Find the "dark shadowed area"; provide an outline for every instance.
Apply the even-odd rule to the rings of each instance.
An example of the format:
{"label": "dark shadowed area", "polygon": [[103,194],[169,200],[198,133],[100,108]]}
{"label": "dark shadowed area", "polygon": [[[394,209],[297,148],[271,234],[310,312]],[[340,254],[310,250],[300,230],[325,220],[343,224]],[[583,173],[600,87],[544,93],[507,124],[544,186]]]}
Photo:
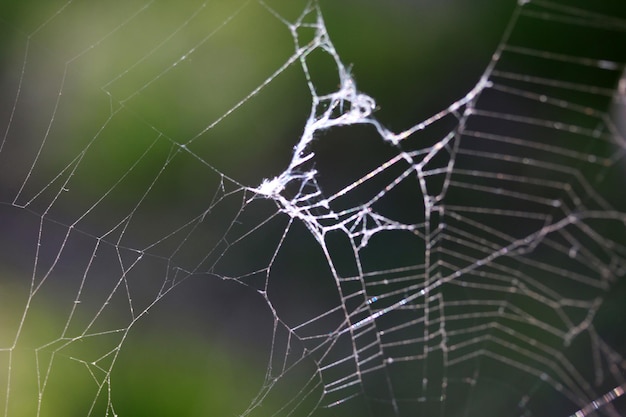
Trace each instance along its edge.
{"label": "dark shadowed area", "polygon": [[626,7],[621,2],[453,0],[326,0],[42,1],[24,0],[0,4],[0,416],[435,416],[614,417],[626,415],[626,212]]}

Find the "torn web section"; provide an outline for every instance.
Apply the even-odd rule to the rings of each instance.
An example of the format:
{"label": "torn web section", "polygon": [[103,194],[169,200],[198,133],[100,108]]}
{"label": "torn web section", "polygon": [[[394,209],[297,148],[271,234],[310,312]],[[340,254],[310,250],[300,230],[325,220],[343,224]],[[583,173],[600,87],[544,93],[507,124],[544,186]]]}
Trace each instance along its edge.
{"label": "torn web section", "polygon": [[[288,171],[262,184],[256,191],[274,199],[289,217],[303,221],[320,245],[339,293],[340,305],[293,328],[301,336],[334,313],[342,320],[334,332],[304,335],[319,363],[326,406],[355,407],[362,412],[403,414],[418,411],[446,415],[464,412],[497,416],[503,408],[525,415],[586,415],[602,408],[607,415],[617,415],[623,393],[623,341],[612,335],[605,315],[618,303],[610,290],[621,291],[624,274],[624,201],[614,190],[623,170],[623,135],[607,111],[625,61],[620,51],[592,49],[610,38],[623,45],[623,20],[616,20],[607,28],[598,24],[598,14],[553,3],[523,3],[481,81],[465,97],[432,118],[400,134],[390,133],[367,112],[362,115],[332,104],[357,97],[346,93],[343,67],[337,58],[340,83],[336,93],[318,95],[313,85],[314,107]],[[371,138],[380,160],[359,165],[354,149]],[[412,201],[413,217],[391,212],[383,204],[396,194],[401,201]],[[346,174],[324,170],[324,143],[332,142],[328,167],[353,164]],[[549,45],[525,36],[526,29],[536,27],[551,34]],[[347,146],[349,158],[338,156],[342,140],[355,139]],[[317,105],[328,97],[332,100],[320,111]],[[587,45],[590,49],[572,50],[573,45]],[[570,43],[573,32],[580,42]],[[401,250],[411,253],[402,259]]]}
{"label": "torn web section", "polygon": [[[3,221],[15,228],[2,240],[6,261],[20,271],[15,311],[25,311],[24,321],[12,314],[1,344],[6,387],[5,414],[137,414],[133,406],[142,402],[162,413],[162,403],[179,401],[172,414],[187,406],[218,415],[305,415],[325,407],[336,413],[368,415],[462,414],[497,415],[514,410],[520,415],[617,414],[623,394],[623,347],[610,307],[623,301],[623,203],[615,185],[622,183],[623,139],[605,111],[624,61],[619,52],[586,47],[581,57],[566,44],[571,33],[580,35],[570,44],[614,45],[599,33],[598,16],[549,3],[524,3],[518,14],[519,31],[505,39],[484,78],[465,97],[432,118],[396,135],[374,120],[375,101],[357,89],[356,82],[335,51],[315,3],[264,4],[252,1],[215,9],[205,2],[168,10],[165,2],[125,2],[112,22],[94,10],[79,22],[105,22],[76,37],[78,46],[30,32],[29,44],[55,45],[56,72],[39,73],[48,55],[28,46],[17,62],[25,68],[22,94],[18,92],[4,145],[1,181],[17,178],[3,193]],[[310,114],[287,170],[278,176],[261,163],[278,147],[268,139],[288,134],[288,130],[267,132],[270,126],[294,123],[291,102],[283,102],[277,112],[266,93],[297,72],[312,98]],[[262,370],[231,378],[234,368],[214,368],[205,358],[219,358],[217,328],[259,353]],[[116,40],[147,39],[108,71],[89,51],[115,51]],[[556,42],[547,49],[525,37],[524,21],[546,21]],[[55,27],[66,28],[84,4],[69,2],[48,15]],[[183,329],[211,340],[196,351],[190,350]],[[271,47],[241,46],[262,33],[276,35]],[[21,153],[29,155],[23,173],[6,168]],[[72,123],[83,107],[94,111],[84,128]],[[146,19],[157,4],[177,19]],[[86,99],[75,91],[82,82],[100,94]],[[160,337],[142,345],[137,336],[153,328]],[[216,403],[231,401],[226,410],[196,402],[207,396]],[[205,369],[217,379],[188,379],[189,374]],[[97,64],[104,71],[97,80],[83,78]],[[44,320],[61,310],[61,321],[49,324]],[[217,391],[231,382],[237,395]],[[217,76],[210,75],[217,61],[225,65]],[[619,33],[619,20],[611,19],[610,31]],[[29,97],[45,97],[33,110]],[[158,92],[180,92],[177,101]],[[76,385],[89,391],[77,400]],[[249,33],[235,31],[232,26],[255,29]],[[43,119],[28,126],[34,112]],[[548,64],[524,66],[534,59]],[[149,365],[135,368],[138,357]],[[228,81],[223,72],[240,75]]]}
{"label": "torn web section", "polygon": [[[287,170],[275,178],[266,180],[256,189],[258,193],[274,199],[284,213],[306,226],[320,246],[339,297],[339,304],[294,326],[293,331],[306,345],[317,362],[324,387],[323,404],[329,407],[346,406],[367,413],[391,415],[418,409],[426,410],[434,402],[438,410],[445,393],[445,356],[440,348],[442,341],[441,297],[435,293],[426,273],[431,219],[423,213],[430,213],[433,199],[442,193],[443,179],[426,187],[425,177],[439,177],[451,163],[455,135],[449,131],[458,123],[458,113],[450,109],[415,130],[424,130],[419,149],[407,150],[398,145],[399,137],[389,132],[371,116],[375,108],[374,100],[358,90],[354,79],[341,61],[328,36],[322,23],[319,19],[316,28],[321,47],[300,59],[312,93],[312,109],[300,141],[294,148],[294,156]],[[319,52],[334,65],[338,74],[335,88],[321,92],[315,80]],[[281,250],[270,272],[270,295],[280,262]],[[354,148],[374,150],[371,155],[354,156]],[[384,249],[386,258],[376,255]],[[297,45],[299,33],[293,33]],[[386,252],[393,246],[394,255]]]}

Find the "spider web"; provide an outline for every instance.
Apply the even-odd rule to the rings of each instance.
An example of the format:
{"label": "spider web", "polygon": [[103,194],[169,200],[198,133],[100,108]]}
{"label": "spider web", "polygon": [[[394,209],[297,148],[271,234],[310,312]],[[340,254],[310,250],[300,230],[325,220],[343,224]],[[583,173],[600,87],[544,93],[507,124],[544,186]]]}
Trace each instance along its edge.
{"label": "spider web", "polygon": [[519,2],[489,62],[472,89],[441,111],[404,129],[390,129],[380,116],[385,107],[358,87],[355,76],[368,68],[346,66],[332,40],[324,2],[273,2],[187,3],[174,7],[154,1],[96,5],[74,1],[37,7],[32,14],[4,6],[8,29],[3,44],[1,173],[0,390],[2,416],[95,415],[254,415],[625,416],[626,370],[624,328],[626,253],[626,200],[622,191],[626,145],[626,13],[621,4],[536,1]]}

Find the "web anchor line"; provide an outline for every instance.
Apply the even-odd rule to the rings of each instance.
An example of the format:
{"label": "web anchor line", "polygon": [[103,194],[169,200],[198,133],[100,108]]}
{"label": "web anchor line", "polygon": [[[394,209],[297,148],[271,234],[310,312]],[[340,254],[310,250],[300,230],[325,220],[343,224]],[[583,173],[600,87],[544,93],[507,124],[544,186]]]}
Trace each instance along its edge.
{"label": "web anchor line", "polygon": [[[381,0],[355,5],[317,0],[233,0],[226,2],[109,1],[96,8],[71,0],[46,7],[29,7],[34,0],[0,8],[0,19],[12,22],[1,56],[0,82],[10,91],[0,102],[0,417],[64,415],[109,416],[150,413],[160,401],[180,414],[317,417],[333,406],[333,414],[365,416],[449,416],[617,417],[626,399],[626,353],[621,331],[626,272],[626,194],[620,192],[626,166],[626,10],[615,0],[574,4],[567,0],[508,0],[512,12],[475,68],[468,26],[496,15],[476,2],[460,22],[456,12],[387,19],[423,5],[390,5]],[[431,89],[423,72],[402,66],[424,65],[453,78]],[[419,42],[457,37],[463,51]],[[353,40],[339,49],[365,42],[353,51],[336,49],[335,37]],[[201,404],[195,391],[224,392]],[[373,91],[401,89],[404,99]],[[429,19],[413,40],[416,20]],[[399,31],[386,28],[408,24],[397,45]],[[431,117],[415,116],[418,108]],[[351,53],[355,64],[343,63]]]}
{"label": "web anchor line", "polygon": [[614,388],[595,400],[591,402],[587,405],[568,417],[585,417],[591,414],[605,406],[611,403],[616,399],[623,396],[626,392],[626,383],[621,385]]}

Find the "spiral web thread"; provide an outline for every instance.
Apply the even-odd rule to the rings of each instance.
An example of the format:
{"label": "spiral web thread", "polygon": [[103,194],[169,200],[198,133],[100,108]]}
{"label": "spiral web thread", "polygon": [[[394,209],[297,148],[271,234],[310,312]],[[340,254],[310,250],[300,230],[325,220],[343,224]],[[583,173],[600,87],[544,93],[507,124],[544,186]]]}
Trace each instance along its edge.
{"label": "spiral web thread", "polygon": [[[262,387],[242,415],[307,415],[333,411],[340,415],[479,415],[499,415],[503,400],[508,415],[623,416],[626,365],[622,331],[611,326],[612,292],[622,284],[626,270],[626,202],[619,189],[624,173],[626,106],[626,20],[614,13],[584,9],[558,2],[520,1],[496,51],[475,87],[447,108],[401,132],[393,132],[376,118],[377,101],[362,91],[332,43],[318,3],[308,2],[296,18],[289,18],[274,4],[244,1],[205,32],[198,42],[174,52],[164,66],[121,94],[115,88],[211,7],[204,3],[99,87],[108,101],[88,139],[51,174],[52,156],[64,137],[60,127],[75,121],[70,111],[73,81],[80,79],[79,62],[150,12],[155,2],[142,4],[84,50],[70,52],[53,84],[41,134],[24,140],[30,95],[41,87],[33,82],[40,33],[71,18],[74,2],[61,6],[25,37],[24,56],[5,123],[0,152],[0,168],[5,174],[2,196],[3,223],[16,225],[30,253],[29,272],[21,310],[1,340],[4,415],[48,415],[56,386],[64,382],[60,361],[77,364],[93,386],[91,400],[82,411],[85,415],[117,415],[114,371],[128,336],[159,303],[193,279],[215,279],[242,285],[261,298],[273,321],[267,369]],[[193,59],[197,52],[252,8],[290,32],[295,49],[267,77],[218,116],[184,139],[170,137],[167,127],[143,118],[132,103]],[[249,186],[217,168],[199,145],[294,67],[303,75],[311,97],[310,112],[285,170]],[[290,236],[303,225],[327,263],[319,280],[330,280],[338,295],[332,308],[294,324],[292,313],[280,306],[273,288]],[[198,180],[210,196],[172,228],[157,224],[147,233],[141,218],[149,201],[178,162],[197,165],[207,179]],[[328,186],[314,147],[331,132],[342,132],[367,131],[389,150],[376,165],[342,183]],[[146,128],[138,150],[114,180],[97,183],[86,197],[73,184],[89,164],[97,163],[100,143],[112,140],[127,120]],[[65,304],[63,325],[42,331],[32,323],[47,291]],[[243,246],[256,244],[271,249],[257,267],[237,274],[225,269]],[[339,79],[335,89],[322,91],[311,63],[318,54],[330,59]],[[143,192],[132,198],[120,217],[101,217],[132,180],[143,184]],[[315,369],[287,401],[279,394],[308,363]],[[35,387],[32,405],[18,404],[28,374]],[[22,173],[9,169],[17,158],[26,162]],[[264,235],[271,226],[280,231],[269,244]],[[17,234],[7,232],[2,245],[12,246]],[[546,31],[546,37],[529,37],[529,28]],[[154,167],[149,178],[140,167],[149,163]],[[352,158],[359,158],[360,145],[356,144]]]}

